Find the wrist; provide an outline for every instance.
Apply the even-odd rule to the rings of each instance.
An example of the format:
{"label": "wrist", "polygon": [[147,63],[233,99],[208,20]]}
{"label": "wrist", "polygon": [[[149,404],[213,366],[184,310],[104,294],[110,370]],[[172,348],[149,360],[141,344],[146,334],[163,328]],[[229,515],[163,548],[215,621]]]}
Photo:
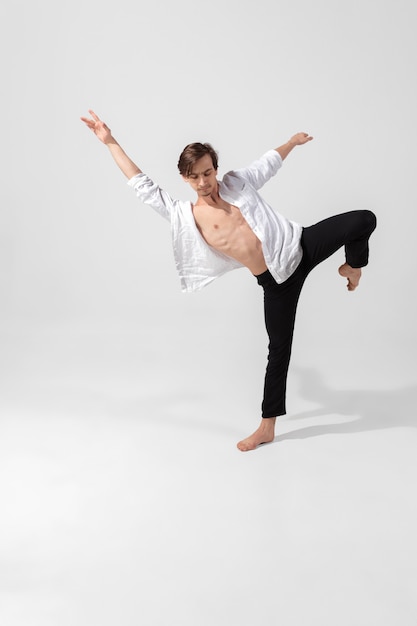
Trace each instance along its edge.
{"label": "wrist", "polygon": [[109,137],[104,140],[103,139],[103,143],[109,147],[113,145],[114,146],[118,145],[118,143],[111,134]]}

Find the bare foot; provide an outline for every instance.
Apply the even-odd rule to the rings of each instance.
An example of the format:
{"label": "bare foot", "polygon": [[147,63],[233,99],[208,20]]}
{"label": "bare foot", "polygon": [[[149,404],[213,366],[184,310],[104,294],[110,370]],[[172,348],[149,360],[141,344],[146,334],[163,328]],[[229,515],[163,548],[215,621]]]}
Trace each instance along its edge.
{"label": "bare foot", "polygon": [[273,441],[275,436],[275,424],[276,418],[263,418],[259,427],[252,435],[245,439],[241,441],[237,444],[238,449],[242,451],[248,451],[253,450],[260,445],[265,443],[269,443]]}
{"label": "bare foot", "polygon": [[338,270],[340,275],[347,278],[348,282],[347,287],[349,291],[355,290],[359,283],[361,276],[361,268],[352,268],[349,264],[345,263]]}

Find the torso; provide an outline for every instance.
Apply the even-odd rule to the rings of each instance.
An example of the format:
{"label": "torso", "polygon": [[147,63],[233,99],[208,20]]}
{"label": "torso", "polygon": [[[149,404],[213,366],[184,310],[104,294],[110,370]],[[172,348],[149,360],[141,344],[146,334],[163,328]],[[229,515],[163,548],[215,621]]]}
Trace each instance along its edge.
{"label": "torso", "polygon": [[237,207],[226,202],[220,196],[216,201],[210,200],[210,204],[193,204],[193,213],[196,224],[203,238],[211,247],[236,260],[249,269],[256,276],[267,270],[260,240],[256,236]]}

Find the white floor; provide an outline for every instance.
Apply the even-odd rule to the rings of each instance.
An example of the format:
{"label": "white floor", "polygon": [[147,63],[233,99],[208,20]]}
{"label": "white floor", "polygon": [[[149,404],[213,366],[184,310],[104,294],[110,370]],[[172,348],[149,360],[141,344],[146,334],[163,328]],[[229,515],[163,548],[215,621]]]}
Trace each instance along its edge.
{"label": "white floor", "polygon": [[168,626],[243,626],[284,624],[288,626],[414,626],[417,622],[416,387],[397,370],[398,380],[375,376],[371,384],[353,376],[336,386],[322,358],[316,367],[302,365],[296,347],[289,391],[290,414],[279,421],[276,441],[249,454],[239,453],[234,444],[256,426],[258,397],[245,375],[230,375],[230,364],[203,360],[198,369],[189,356],[169,354],[161,365],[143,335],[126,332],[30,331],[13,330],[3,333],[0,460],[0,622],[6,626]]}

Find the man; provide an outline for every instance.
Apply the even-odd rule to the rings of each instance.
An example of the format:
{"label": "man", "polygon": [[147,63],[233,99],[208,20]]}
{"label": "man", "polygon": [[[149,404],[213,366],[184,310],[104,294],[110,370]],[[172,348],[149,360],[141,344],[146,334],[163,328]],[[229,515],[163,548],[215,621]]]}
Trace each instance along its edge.
{"label": "man", "polygon": [[109,128],[90,110],[91,118],[80,118],[108,148],[116,163],[129,180],[128,184],[134,188],[141,201],[150,205],[171,223],[174,255],[183,291],[192,291],[200,289],[225,272],[245,265],[264,289],[265,321],[269,339],[269,352],[265,380],[261,424],[254,433],[237,444],[241,451],[253,450],[261,444],[274,441],[276,417],[286,413],[285,400],[287,375],[290,358],[296,310],[301,289],[307,276],[314,267],[341,247],[345,247],[346,261],[339,269],[340,275],[346,278],[348,291],[354,291],[360,282],[361,268],[368,264],[368,240],[376,225],[375,215],[367,210],[359,210],[337,215],[305,228],[275,212],[257,192],[280,168],[283,161],[295,147],[310,142],[313,138],[306,133],[297,133],[285,144],[268,152],[248,167],[227,173],[221,181],[217,180],[217,154],[210,144],[193,143],[187,146],[179,157],[178,168],[183,178],[197,194],[196,203],[175,201],[136,166],[113,137]]}

